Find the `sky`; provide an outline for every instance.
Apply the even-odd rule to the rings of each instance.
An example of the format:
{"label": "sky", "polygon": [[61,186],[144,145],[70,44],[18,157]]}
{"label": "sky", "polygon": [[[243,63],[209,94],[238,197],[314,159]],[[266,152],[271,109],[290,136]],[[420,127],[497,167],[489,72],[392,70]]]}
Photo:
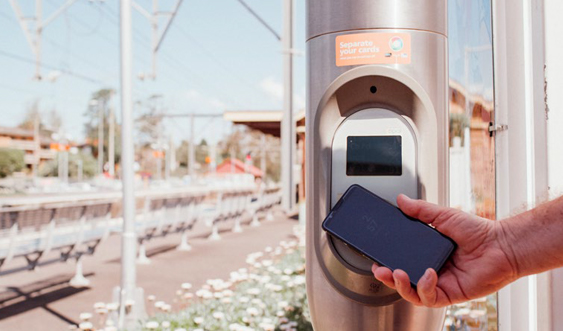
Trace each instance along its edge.
{"label": "sky", "polygon": [[[162,104],[167,113],[221,113],[226,110],[281,110],[283,90],[281,43],[236,0],[185,0],[167,34],[157,55],[157,77],[155,81],[134,79],[134,99],[142,101],[155,94],[162,95]],[[26,109],[37,99],[41,112],[46,114],[55,108],[63,118],[64,132],[80,142],[84,135],[84,113],[94,91],[106,87],[119,89],[119,59],[118,0],[97,1],[79,0],[45,28],[43,34],[42,60],[45,65],[41,70],[44,77],[54,77],[61,71],[69,71],[74,74],[60,74],[54,82],[48,80],[34,81],[34,56],[19,25],[14,12],[8,2],[3,2],[0,10],[0,126],[16,126],[23,120]],[[151,71],[151,53],[150,48],[151,28],[147,19],[133,10],[133,71],[135,76]],[[282,1],[245,0],[249,5],[281,35],[282,29]],[[231,125],[221,120],[197,119],[196,124],[196,140],[204,139],[214,143],[231,130]],[[305,107],[305,56],[296,56],[294,60],[294,105],[297,110]],[[305,0],[296,0],[294,48],[305,51]],[[189,138],[189,119],[175,118],[165,121],[166,131],[176,141]],[[43,0],[43,18],[47,17],[63,4],[63,0]],[[32,15],[35,1],[18,0],[25,17]],[[174,0],[160,1],[162,11],[170,10]],[[150,11],[152,4],[151,0],[137,0],[138,4]],[[115,98],[115,105],[119,111],[119,99]],[[134,112],[137,116],[141,110],[135,108]],[[159,23],[164,26],[165,17]]]}
{"label": "sky", "polygon": [[[162,96],[162,105],[168,113],[208,113],[219,114],[226,110],[280,110],[282,106],[282,62],[281,43],[236,0],[184,0],[175,20],[164,40],[157,56],[157,77],[155,81],[134,79],[134,101],[143,101],[156,94]],[[55,109],[62,115],[64,131],[74,140],[81,141],[84,135],[84,113],[94,91],[103,88],[119,89],[119,59],[118,0],[79,0],[43,30],[42,75],[48,78],[64,70],[73,74],[60,74],[56,80],[34,81],[34,57],[9,3],[4,1],[0,9],[0,126],[15,126],[22,122],[26,109],[37,100],[43,114]],[[472,93],[479,93],[489,100],[493,99],[492,50],[481,47],[491,44],[490,0],[449,0],[449,44],[450,78],[467,86]],[[134,10],[133,69],[135,76],[151,71],[150,26],[146,18]],[[244,0],[281,35],[282,29],[282,0]],[[232,126],[220,119],[197,119],[196,124],[196,140],[204,139],[213,143],[232,130]],[[294,57],[294,106],[298,110],[305,108],[305,55]],[[305,0],[296,0],[294,49],[305,51]],[[190,137],[188,118],[173,118],[165,121],[167,135],[177,141]],[[63,4],[64,0],[43,0],[43,16],[47,17]],[[35,1],[17,0],[26,16],[33,14]],[[174,0],[161,0],[162,10],[169,10]],[[151,9],[151,0],[136,0],[143,8]],[[114,100],[119,120],[119,97]],[[136,108],[133,116],[138,116],[141,110]],[[467,60],[469,70],[464,69]]]}

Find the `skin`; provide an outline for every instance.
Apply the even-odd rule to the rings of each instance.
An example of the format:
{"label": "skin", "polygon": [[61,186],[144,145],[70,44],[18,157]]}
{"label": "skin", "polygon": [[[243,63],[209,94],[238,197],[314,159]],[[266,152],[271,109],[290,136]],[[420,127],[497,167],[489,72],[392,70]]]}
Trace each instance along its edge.
{"label": "skin", "polygon": [[419,281],[416,289],[411,287],[408,275],[403,271],[398,269],[394,271],[374,264],[371,269],[375,277],[387,286],[396,290],[406,300],[416,305],[431,307],[441,307],[482,297],[495,292],[518,278],[563,266],[563,197],[547,203],[529,211],[501,221],[493,221],[469,214],[456,209],[442,207],[420,200],[413,200],[403,195],[399,195],[397,202],[400,209],[406,214],[433,226],[440,232],[454,240],[458,245],[457,249],[438,275],[435,270],[429,268]]}

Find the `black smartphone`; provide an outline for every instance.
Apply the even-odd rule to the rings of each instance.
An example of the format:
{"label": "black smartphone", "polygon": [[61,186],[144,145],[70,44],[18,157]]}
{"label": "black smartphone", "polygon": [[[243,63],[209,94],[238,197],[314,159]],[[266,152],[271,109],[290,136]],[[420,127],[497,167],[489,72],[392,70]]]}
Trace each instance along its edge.
{"label": "black smartphone", "polygon": [[333,236],[373,261],[392,270],[399,269],[404,270],[409,276],[411,284],[415,287],[428,268],[432,268],[438,272],[455,249],[456,245],[454,241],[423,222],[405,215],[401,210],[380,197],[359,185],[352,185],[346,191],[322,223],[323,229]]}

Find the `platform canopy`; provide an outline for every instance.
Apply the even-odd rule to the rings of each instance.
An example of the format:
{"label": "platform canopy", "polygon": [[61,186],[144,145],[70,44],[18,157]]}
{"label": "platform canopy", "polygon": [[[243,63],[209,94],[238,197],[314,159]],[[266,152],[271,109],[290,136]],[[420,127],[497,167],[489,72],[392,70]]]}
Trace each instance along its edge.
{"label": "platform canopy", "polygon": [[[270,134],[276,137],[280,137],[280,131],[282,116],[282,110],[277,111],[224,111],[224,120],[229,121],[235,124],[245,125],[252,129],[260,131],[266,134]],[[294,116],[297,127],[296,130],[297,133],[304,133],[305,111],[301,110]]]}

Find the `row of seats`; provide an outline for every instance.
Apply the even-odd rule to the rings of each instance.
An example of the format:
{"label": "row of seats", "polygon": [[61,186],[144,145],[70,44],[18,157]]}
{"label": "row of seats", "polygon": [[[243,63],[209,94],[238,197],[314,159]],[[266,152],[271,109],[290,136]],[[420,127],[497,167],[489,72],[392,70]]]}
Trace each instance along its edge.
{"label": "row of seats", "polygon": [[[0,275],[25,269],[31,270],[41,263],[52,262],[53,259],[63,261],[73,258],[77,260],[77,272],[71,284],[77,286],[88,286],[88,281],[82,275],[81,257],[86,254],[93,254],[98,244],[111,233],[120,232],[122,228],[121,203],[119,196],[105,195],[106,199],[100,199],[28,206],[6,207],[0,208]],[[135,226],[139,243],[138,263],[149,263],[144,244],[152,238],[165,236],[171,233],[181,233],[181,241],[177,249],[189,251],[188,234],[198,220],[207,218],[212,228],[210,239],[219,240],[218,224],[233,220],[233,231],[241,232],[240,222],[244,214],[252,218],[252,225],[258,225],[257,214],[262,213],[267,214],[266,219],[272,219],[267,212],[279,199],[279,188],[260,190],[257,195],[254,186],[242,185],[232,185],[224,187],[191,188],[160,192],[140,192],[137,196]],[[22,256],[27,260],[27,267],[16,270],[1,270],[13,258]],[[61,253],[47,262],[44,257],[55,249]]]}

